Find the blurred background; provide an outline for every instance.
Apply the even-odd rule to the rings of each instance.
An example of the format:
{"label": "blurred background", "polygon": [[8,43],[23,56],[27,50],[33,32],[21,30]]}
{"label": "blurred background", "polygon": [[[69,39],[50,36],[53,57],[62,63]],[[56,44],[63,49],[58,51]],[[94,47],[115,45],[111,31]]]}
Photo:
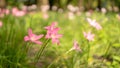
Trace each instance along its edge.
{"label": "blurred background", "polygon": [[78,9],[80,11],[94,10],[101,11],[101,9],[104,10],[103,8],[104,8],[108,11],[113,11],[111,12],[115,11],[113,12],[119,12],[120,6],[120,0],[0,0],[0,8],[4,8],[9,7],[10,8],[14,6],[20,7],[23,6],[23,5],[28,7],[28,10],[37,9],[37,10],[40,9],[41,4],[42,5],[48,5],[50,8],[51,11],[53,7],[54,10],[56,7],[57,11],[59,9],[65,10],[68,6],[68,5],[72,5]]}

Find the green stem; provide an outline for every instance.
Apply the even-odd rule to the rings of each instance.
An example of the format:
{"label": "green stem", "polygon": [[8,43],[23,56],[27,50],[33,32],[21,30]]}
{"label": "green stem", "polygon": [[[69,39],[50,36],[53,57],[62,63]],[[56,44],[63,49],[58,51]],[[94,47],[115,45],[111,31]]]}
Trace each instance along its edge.
{"label": "green stem", "polygon": [[38,63],[39,59],[47,46],[48,43],[50,39],[47,39],[46,41],[39,50],[35,57],[34,64],[35,62],[35,65]]}
{"label": "green stem", "polygon": [[27,43],[26,50],[27,53],[32,46],[32,43]]}
{"label": "green stem", "polygon": [[63,54],[57,57],[47,68],[50,68],[53,64],[54,63],[60,59],[62,57],[72,51],[72,49],[69,50]]}
{"label": "green stem", "polygon": [[88,41],[88,46],[87,50],[88,48],[87,59],[87,68],[88,66],[90,53],[90,49],[91,47]]}
{"label": "green stem", "polygon": [[105,58],[102,59],[102,63],[103,62],[107,55],[109,51],[111,46],[110,45],[109,43],[108,46],[106,49],[105,54],[104,53]]}

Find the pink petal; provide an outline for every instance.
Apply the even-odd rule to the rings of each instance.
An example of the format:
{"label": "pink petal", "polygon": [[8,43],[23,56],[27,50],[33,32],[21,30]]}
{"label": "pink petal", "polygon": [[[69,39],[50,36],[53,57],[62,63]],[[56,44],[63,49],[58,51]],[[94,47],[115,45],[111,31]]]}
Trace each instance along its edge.
{"label": "pink petal", "polygon": [[35,36],[35,40],[37,40],[43,37],[45,35],[37,35],[39,36]]}
{"label": "pink petal", "polygon": [[55,28],[51,30],[51,33],[57,33],[59,29],[60,31],[60,28],[59,28]]}
{"label": "pink petal", "polygon": [[1,28],[3,24],[0,20],[0,26]]}
{"label": "pink petal", "polygon": [[50,25],[53,27],[57,26],[57,22],[54,22]]}
{"label": "pink petal", "polygon": [[25,36],[24,39],[24,41],[27,41],[31,39],[27,36]]}
{"label": "pink petal", "polygon": [[47,27],[43,27],[48,30],[49,28],[50,30],[50,26],[45,26]]}
{"label": "pink petal", "polygon": [[74,41],[74,44],[73,49],[78,50],[79,50],[79,45],[77,41]]}
{"label": "pink petal", "polygon": [[85,38],[87,36],[86,32],[83,32]]}
{"label": "pink petal", "polygon": [[56,38],[60,38],[64,35],[61,34],[58,34],[57,33]]}
{"label": "pink petal", "polygon": [[45,38],[51,38],[51,35],[47,34],[46,34]]}
{"label": "pink petal", "polygon": [[31,37],[35,34],[32,33],[32,29],[29,29],[28,32],[29,37]]}
{"label": "pink petal", "polygon": [[52,39],[52,43],[54,43],[59,44],[59,40],[57,39]]}
{"label": "pink petal", "polygon": [[42,43],[43,42],[37,41],[32,41],[35,43],[41,45]]}

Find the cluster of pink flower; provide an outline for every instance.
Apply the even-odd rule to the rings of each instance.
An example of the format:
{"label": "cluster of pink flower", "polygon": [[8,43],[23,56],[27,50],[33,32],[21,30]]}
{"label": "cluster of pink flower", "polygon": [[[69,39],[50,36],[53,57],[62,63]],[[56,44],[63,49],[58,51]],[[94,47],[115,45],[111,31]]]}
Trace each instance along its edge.
{"label": "cluster of pink flower", "polygon": [[11,12],[7,9],[1,9],[0,7],[0,17],[4,17],[5,13],[7,15]]}
{"label": "cluster of pink flower", "polygon": [[24,16],[26,13],[26,8],[24,8],[21,10],[20,10],[16,7],[14,7],[14,9],[13,7],[11,11],[8,9],[1,9],[0,7],[0,17],[4,17],[4,15],[7,15],[11,13],[9,12],[12,12],[12,15],[17,16]]}
{"label": "cluster of pink flower", "polygon": [[[101,30],[102,28],[102,26],[95,21],[97,20],[93,20],[89,18],[87,18],[88,23],[92,26],[96,28],[97,30]],[[83,33],[85,38],[89,41],[93,41],[94,40],[94,36],[96,36],[89,31],[88,33],[84,32]]]}
{"label": "cluster of pink flower", "polygon": [[[47,31],[47,33],[45,37],[47,39],[51,39],[52,40],[52,44],[53,43],[59,44],[59,38],[63,37],[61,36],[63,35],[59,34],[58,33],[59,28],[55,26],[58,24],[55,22],[53,23],[49,26],[45,27],[45,28]],[[28,31],[28,36],[25,36],[24,39],[26,41],[30,41],[37,44],[41,44],[43,43],[38,40],[44,36],[43,34],[39,35],[37,35],[33,34],[32,30],[30,28]]]}
{"label": "cluster of pink flower", "polygon": [[[100,24],[99,24],[94,20],[89,19],[91,18],[87,18],[87,22],[88,21],[90,25],[94,27],[98,30],[102,29],[102,26],[101,28]],[[91,32],[90,30],[87,34],[87,32],[83,32],[84,37],[89,41],[93,41],[95,36],[95,35],[91,33]],[[74,43],[72,49],[72,50],[76,50],[81,52],[83,50],[80,49],[77,41],[74,41]]]}
{"label": "cluster of pink flower", "polygon": [[[88,33],[84,32],[83,33],[85,38],[89,41],[93,41],[94,40],[94,36],[96,36],[89,31]],[[75,50],[81,52],[82,52],[81,47],[80,49],[79,45],[77,41],[74,41],[73,46],[71,49],[71,50]]]}
{"label": "cluster of pink flower", "polygon": [[19,10],[19,9],[15,7],[13,8],[12,9],[12,14],[15,16],[24,16],[26,14],[26,10],[25,9],[23,10]]}

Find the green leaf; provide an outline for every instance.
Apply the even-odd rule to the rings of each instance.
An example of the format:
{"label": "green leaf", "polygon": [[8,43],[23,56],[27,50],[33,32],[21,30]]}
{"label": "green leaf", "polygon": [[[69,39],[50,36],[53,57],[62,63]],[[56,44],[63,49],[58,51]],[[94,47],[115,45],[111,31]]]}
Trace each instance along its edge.
{"label": "green leaf", "polygon": [[120,56],[113,56],[113,60],[114,59],[120,62]]}
{"label": "green leaf", "polygon": [[120,47],[120,43],[116,43],[111,46],[117,47]]}

